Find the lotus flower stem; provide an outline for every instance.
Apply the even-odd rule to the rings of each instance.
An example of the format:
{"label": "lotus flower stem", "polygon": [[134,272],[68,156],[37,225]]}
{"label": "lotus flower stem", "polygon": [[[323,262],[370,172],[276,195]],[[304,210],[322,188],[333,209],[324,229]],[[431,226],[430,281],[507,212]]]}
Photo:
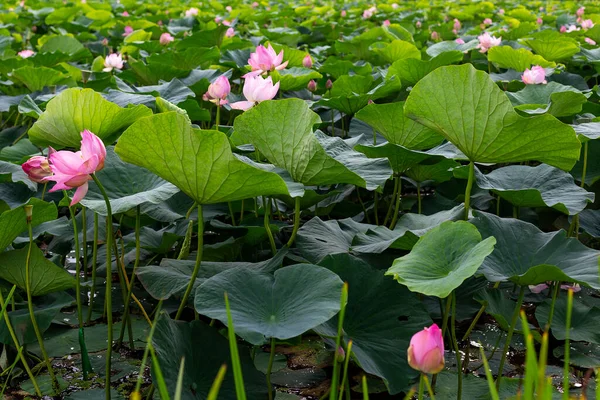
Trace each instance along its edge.
{"label": "lotus flower stem", "polygon": [[54,392],[58,395],[60,391],[60,387],[54,372],[49,358],[44,345],[43,338],[35,317],[34,310],[34,304],[32,299],[31,280],[31,257],[32,249],[34,245],[32,225],[31,223],[32,219],[32,212],[33,206],[29,205],[25,205],[25,210],[29,236],[29,245],[25,267],[26,293],[29,312],[33,328],[51,379]]}
{"label": "lotus flower stem", "polygon": [[456,305],[457,301],[456,298],[456,294],[453,290],[451,297],[452,304],[451,327],[451,335],[452,343],[454,348],[457,361],[457,375],[458,379],[457,400],[461,400],[462,396],[462,372],[461,368],[462,362],[461,355],[460,353],[456,336]]}
{"label": "lotus flower stem", "polygon": [[[338,314],[338,323],[336,339],[336,345],[335,350],[339,349],[341,344],[343,332],[343,327],[344,319],[348,296],[348,284],[345,282],[343,285],[341,294],[340,303],[340,310]],[[339,369],[338,362],[336,357],[334,357],[333,365],[332,378],[330,387],[330,391],[329,400],[337,400],[338,389],[339,379]],[[349,354],[345,355],[349,357]]]}
{"label": "lotus flower stem", "polygon": [[233,206],[231,201],[229,201],[228,204],[229,211],[230,215],[231,221],[232,226],[236,226],[236,222],[234,213],[233,208]]}
{"label": "lotus flower stem", "polygon": [[430,396],[430,398],[431,400],[435,400],[435,398],[433,390],[428,378],[426,374],[421,374],[423,380]]}
{"label": "lotus flower stem", "polygon": [[[20,349],[21,347],[9,317],[7,309],[8,305],[7,303],[13,298],[13,294],[16,287],[14,285],[5,302],[5,301],[0,290],[0,306],[4,310],[3,315],[5,323],[11,337],[16,348]],[[22,362],[23,366],[33,385],[37,396],[41,398],[42,394],[34,375],[31,370],[24,356],[22,351],[19,351],[19,358]]]}
{"label": "lotus flower stem", "polygon": [[94,213],[94,232],[92,252],[92,275],[91,280],[92,280],[90,292],[90,296],[88,308],[87,322],[89,323],[91,320],[95,297],[96,284],[97,260],[97,255],[99,235],[98,233],[99,229],[98,213]]}
{"label": "lotus flower stem", "polygon": [[423,400],[424,388],[424,383],[423,374],[420,375],[419,383],[418,400]]}
{"label": "lotus flower stem", "polygon": [[82,251],[83,249],[82,259],[83,275],[84,281],[87,281],[88,268],[87,258],[88,254],[87,237],[87,228],[86,207],[82,206],[81,214],[82,218],[82,238],[83,242]]}
{"label": "lotus flower stem", "polygon": [[[121,326],[120,333],[117,346],[121,346],[123,341],[125,330],[125,323],[128,322],[131,328],[131,325],[129,317],[131,296],[132,294],[136,272],[140,262],[141,250],[140,238],[141,220],[141,212],[139,204],[136,208],[135,237],[136,244],[135,253],[135,259],[132,274],[130,279],[128,285],[125,303],[124,302],[125,308],[123,318],[122,317],[123,322]],[[133,339],[130,335],[130,344],[132,344]],[[134,350],[133,346],[130,350]]]}
{"label": "lotus flower stem", "polygon": [[43,187],[41,196],[41,200],[44,200],[44,197],[45,195],[48,182],[45,182]]}
{"label": "lotus flower stem", "polygon": [[277,250],[273,235],[270,228],[271,203],[271,199],[263,197],[263,204],[265,208],[264,215],[264,225],[269,241],[271,249],[273,256],[276,254]]}
{"label": "lotus flower stem", "polygon": [[[346,391],[349,399],[350,397],[350,392],[347,386],[349,384],[348,377],[348,372],[349,362],[351,357],[352,345],[353,343],[351,339],[348,342],[346,350],[346,355],[344,361],[344,367],[342,376],[342,380],[340,386],[347,389]],[[344,389],[341,389],[339,395],[338,400],[343,400]]]}
{"label": "lotus flower stem", "polygon": [[422,212],[422,204],[421,187],[421,183],[419,182],[417,182],[417,192],[418,210],[418,214],[421,214]]}
{"label": "lotus flower stem", "polygon": [[270,355],[266,372],[266,380],[267,384],[268,396],[269,400],[273,400],[273,393],[271,381],[271,375],[275,354],[275,338],[273,337],[271,338]]}
{"label": "lotus flower stem", "polygon": [[193,289],[200,269],[202,256],[203,252],[203,235],[204,229],[203,212],[202,205],[198,204],[198,246],[196,260],[193,272],[185,292],[182,299],[178,310],[174,319],[178,320],[181,316],[181,315],[187,304],[187,301]]}
{"label": "lotus flower stem", "polygon": [[446,299],[446,304],[445,309],[443,314],[442,329],[442,334],[443,338],[445,336],[449,318],[452,302],[452,298],[453,297],[449,296]]}
{"label": "lotus flower stem", "polygon": [[470,206],[470,197],[473,184],[474,176],[474,162],[470,160],[469,167],[469,172],[467,184],[465,192],[465,198],[464,202],[465,208],[465,220],[468,220],[469,216]]}
{"label": "lotus flower stem", "polygon": [[370,224],[370,218],[368,214],[367,210],[363,201],[360,194],[360,187],[358,186],[356,186],[356,190],[357,198],[365,216],[366,220],[367,223]]}
{"label": "lotus flower stem", "polygon": [[497,376],[496,386],[499,390],[500,387],[503,370],[514,331],[519,315],[525,292],[525,286],[521,286],[516,306],[512,316],[511,321],[508,332],[507,337],[503,350],[503,352],[500,363]]}
{"label": "lotus flower stem", "polygon": [[218,103],[217,106],[216,114],[215,125],[215,130],[219,131],[220,117],[220,111],[221,107]]}
{"label": "lotus flower stem", "polygon": [[[585,187],[585,183],[587,171],[588,155],[588,141],[586,141],[583,146],[583,168],[581,178],[580,187],[583,188]],[[572,221],[569,227],[568,234],[569,237],[578,237],[579,229],[579,213],[572,218]]]}
{"label": "lotus flower stem", "polygon": [[[571,323],[573,300],[573,289],[569,287],[567,298],[567,306],[565,326],[565,334],[564,357],[563,382],[563,400],[568,400],[570,396],[569,395],[569,386],[570,388],[569,377],[570,353],[570,335]],[[560,283],[557,281],[557,287],[560,287]]]}
{"label": "lotus flower stem", "polygon": [[110,200],[103,186],[94,173],[91,176],[98,187],[105,201],[107,214],[106,223],[106,240],[105,244],[106,254],[106,282],[105,299],[106,303],[107,335],[106,367],[105,374],[105,396],[106,400],[110,400],[111,398],[110,388],[111,378],[111,360],[113,337],[112,297],[112,258],[111,254],[113,237],[112,222],[112,209],[110,204]]}
{"label": "lotus flower stem", "polygon": [[555,305],[558,294],[561,285],[559,281],[555,282],[554,281],[554,286],[553,290],[552,299],[550,307],[549,317],[544,330],[548,331],[552,325],[553,317],[555,309]]}
{"label": "lotus flower stem", "polygon": [[[81,271],[80,258],[80,245],[79,240],[77,223],[75,217],[74,206],[70,206],[69,209],[71,219],[73,227],[74,238],[75,256],[75,267],[76,271],[75,275],[77,312],[79,324],[79,328],[83,328],[83,317],[81,299],[81,294],[80,275]],[[68,196],[65,190],[64,192],[65,196],[69,197]]]}
{"label": "lotus flower stem", "polygon": [[398,182],[395,178],[394,181],[394,190],[392,196],[392,200],[391,200],[384,220],[383,225],[387,225],[389,219],[393,210],[394,203],[393,198],[394,200],[397,196],[398,188]]}
{"label": "lotus flower stem", "polygon": [[291,247],[295,240],[300,224],[300,197],[296,197],[295,200],[294,220],[294,224],[292,234],[287,244],[288,247]]}
{"label": "lotus flower stem", "polygon": [[390,229],[392,230],[394,229],[397,222],[400,211],[402,193],[402,189],[401,176],[397,175],[395,179],[397,180],[398,184],[398,190],[396,194],[396,199],[395,203],[394,214],[392,220],[390,224]]}
{"label": "lotus flower stem", "polygon": [[[117,244],[117,239],[113,240],[113,248],[115,255],[115,260],[117,272],[119,280],[119,285],[121,289],[121,293],[122,299],[125,299],[127,295],[128,281],[126,277],[126,271],[124,263],[124,256],[125,252],[122,237],[120,239],[121,246],[121,250],[120,254],[119,252]],[[129,314],[128,314],[126,319],[123,315],[122,319],[122,323],[121,327],[125,326],[128,330],[128,335],[130,343],[130,347],[133,348],[134,347],[133,338],[133,334]],[[120,344],[117,344],[115,349],[119,349]],[[128,309],[127,305],[125,305],[125,309]]]}
{"label": "lotus flower stem", "polygon": [[241,207],[239,219],[240,224],[242,223],[244,215],[244,213],[245,199],[242,199],[241,203]]}
{"label": "lotus flower stem", "polygon": [[374,191],[374,212],[375,224],[378,225],[379,225],[378,206],[378,195],[376,191]]}

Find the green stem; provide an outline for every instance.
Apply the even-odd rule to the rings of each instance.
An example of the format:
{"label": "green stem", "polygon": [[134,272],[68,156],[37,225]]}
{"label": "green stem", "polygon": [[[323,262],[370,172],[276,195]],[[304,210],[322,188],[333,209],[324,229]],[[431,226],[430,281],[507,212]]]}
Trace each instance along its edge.
{"label": "green stem", "polygon": [[220,111],[221,107],[218,103],[217,106],[216,114],[215,129],[218,130],[219,130],[220,118]]}
{"label": "green stem", "polygon": [[422,204],[421,187],[421,183],[419,182],[417,182],[417,191],[418,209],[418,214],[421,214],[422,212]]}
{"label": "green stem", "polygon": [[400,211],[402,192],[402,187],[401,178],[399,174],[395,179],[398,181],[398,189],[396,197],[395,208],[393,217],[390,225],[390,229],[393,230],[394,229],[397,222]]}
{"label": "green stem", "polygon": [[378,206],[378,202],[379,198],[377,193],[378,192],[374,191],[374,214],[375,224],[378,225],[379,225]]}
{"label": "green stem", "polygon": [[183,311],[187,305],[187,301],[194,287],[198,274],[200,270],[201,262],[203,251],[203,235],[204,231],[203,210],[202,205],[198,204],[198,246],[196,260],[193,272],[181,302],[175,318],[176,320],[180,318]]}
{"label": "green stem", "polygon": [[294,219],[294,224],[292,234],[287,244],[288,247],[291,247],[295,240],[298,230],[300,226],[300,202],[301,198],[296,196],[295,200]]}
{"label": "green stem", "polygon": [[503,351],[498,371],[496,385],[499,390],[501,381],[504,365],[506,361],[507,355],[518,318],[525,292],[525,286],[521,286],[518,299],[512,317]]}
{"label": "green stem", "polygon": [[569,380],[570,350],[570,334],[572,313],[573,299],[573,290],[570,288],[568,291],[567,303],[566,320],[565,333],[564,358],[563,381],[563,400],[568,400],[570,396],[569,395],[569,389],[570,385]]}
{"label": "green stem", "polygon": [[241,202],[241,207],[239,219],[240,224],[242,224],[244,215],[244,211],[245,201],[243,198]]}
{"label": "green stem", "polygon": [[92,280],[90,292],[90,296],[88,308],[87,322],[89,323],[91,320],[95,297],[96,283],[97,261],[97,255],[99,235],[99,218],[97,213],[94,213],[94,231],[92,253],[92,275],[91,280]]}
{"label": "green stem", "polygon": [[275,337],[271,338],[270,355],[266,373],[266,379],[268,391],[268,394],[269,400],[273,400],[273,393],[271,381],[271,375],[275,354]]}
{"label": "green stem", "polygon": [[47,185],[49,183],[45,182],[42,190],[41,199],[43,201],[45,196]]}
{"label": "green stem", "polygon": [[264,225],[269,241],[272,253],[274,255],[276,254],[277,250],[272,231],[271,230],[270,225],[271,203],[272,199],[263,197],[263,205],[265,206],[264,217]]}
{"label": "green stem", "polygon": [[231,221],[232,226],[236,226],[236,222],[234,213],[233,208],[232,202],[228,202],[228,207],[230,215]]}
{"label": "green stem", "polygon": [[[4,316],[4,320],[7,328],[15,346],[17,349],[21,348],[8,314],[8,310],[6,310],[7,305],[6,305],[3,297],[0,290],[0,308],[5,309]],[[37,396],[41,398],[42,394],[34,375],[31,370],[23,354],[23,352],[19,352],[19,357],[34,387]],[[12,295],[9,294],[9,297],[12,298]]]}
{"label": "green stem", "polygon": [[[340,301],[341,306],[338,315],[338,324],[336,337],[335,342],[335,349],[336,355],[341,344],[343,333],[343,326],[348,295],[348,284],[344,282],[342,290]],[[333,365],[332,377],[331,381],[329,397],[330,400],[337,400],[337,396],[339,387],[339,362],[337,361],[337,357],[334,356]]]}
{"label": "green stem", "polygon": [[384,219],[383,226],[387,225],[388,221],[391,216],[393,209],[394,203],[393,198],[394,200],[397,196],[398,188],[398,182],[395,178],[394,181],[394,188],[392,196],[392,200],[391,200],[389,205],[388,210]]}
{"label": "green stem", "polygon": [[500,211],[501,197],[498,195],[496,199],[496,215],[499,216],[500,216]]}
{"label": "green stem", "polygon": [[470,160],[469,167],[469,172],[467,184],[465,192],[465,202],[464,200],[465,208],[465,220],[468,220],[469,216],[470,206],[470,197],[472,189],[474,177],[474,162]]}
{"label": "green stem", "polygon": [[[140,394],[141,386],[143,381],[144,373],[151,343],[157,323],[158,319],[160,316],[160,310],[162,306],[162,300],[160,300],[157,306],[153,324],[151,326],[149,334],[147,340],[147,344],[144,351],[141,363],[140,370],[136,384],[135,390],[132,394],[132,399],[134,393]],[[142,397],[137,397],[138,399]]]}
{"label": "green stem", "polygon": [[87,228],[86,207],[82,206],[81,214],[82,218],[82,231],[83,247],[82,245],[83,253],[83,273],[84,281],[87,281],[88,269],[87,257],[88,257],[87,234]]}
{"label": "green stem", "polygon": [[422,400],[423,399],[424,389],[424,383],[423,374],[421,374],[420,377],[419,383],[418,400]]}
{"label": "green stem", "polygon": [[370,224],[370,218],[368,214],[367,210],[360,194],[360,187],[358,186],[356,186],[357,199],[358,199],[360,205],[363,210],[364,215],[368,224]]}
{"label": "green stem", "polygon": [[[479,319],[484,312],[487,307],[487,302],[483,303],[475,317],[464,335],[462,339],[463,341],[467,339],[474,328]],[[499,288],[500,282],[496,282],[494,285],[494,289],[495,289]]]}
{"label": "green stem", "polygon": [[[135,235],[135,259],[132,273],[127,290],[124,313],[121,326],[120,333],[117,346],[120,347],[123,341],[125,332],[125,325],[128,320],[130,322],[129,318],[130,310],[130,303],[133,289],[134,285],[134,281],[139,264],[140,263],[141,253],[140,233],[141,227],[141,212],[139,204],[136,208]],[[132,351],[136,349],[131,348]]]}
{"label": "green stem", "polygon": [[431,400],[435,400],[435,398],[433,390],[428,378],[427,375],[423,374],[422,373],[422,377],[424,381],[430,396],[430,398]]}
{"label": "green stem", "polygon": [[[121,298],[124,299],[126,298],[128,285],[127,285],[125,276],[126,272],[124,262],[124,247],[122,237],[121,238],[121,253],[119,253],[116,238],[113,242],[113,248],[115,255],[116,268],[118,273],[119,283],[121,290]],[[122,327],[127,327],[130,344],[131,349],[134,347],[133,340],[133,336],[131,320],[128,314],[127,318],[122,317]],[[121,344],[116,343],[118,344],[114,347],[118,350]],[[128,308],[125,304],[124,309]]]}
{"label": "green stem", "polygon": [[32,249],[34,245],[33,237],[33,233],[31,221],[32,217],[31,216],[33,206],[28,205],[25,206],[29,238],[29,246],[25,266],[26,293],[27,297],[28,308],[33,328],[51,379],[53,388],[56,395],[60,394],[60,387],[54,372],[49,358],[45,348],[43,338],[35,317],[34,310],[34,305],[32,297],[31,282],[31,259]]}
{"label": "green stem", "polygon": [[[348,370],[353,341],[350,339],[348,342],[346,351],[346,355],[344,361],[344,367],[342,376],[341,387],[346,387],[349,382],[348,381]],[[339,395],[338,400],[342,400],[343,398],[344,390],[341,390]],[[346,391],[347,396],[348,400],[350,398],[349,389],[348,387]],[[336,354],[337,356],[337,352],[336,350]]]}
{"label": "green stem", "polygon": [[587,171],[588,157],[588,142],[587,140],[584,144],[583,153],[583,167],[581,179],[580,187],[584,188]]}
{"label": "green stem", "polygon": [[442,330],[442,337],[444,337],[445,336],[449,318],[452,301],[452,298],[453,297],[449,296],[446,298],[446,302],[445,311],[443,315]]}
{"label": "green stem", "polygon": [[[74,206],[69,206],[69,210],[72,223],[74,236],[75,258],[76,265],[75,284],[76,296],[77,312],[79,324],[79,328],[83,328],[83,317],[81,299],[80,272],[80,246],[78,234],[78,229],[75,217]],[[64,195],[68,197],[66,191],[64,191]]]}
{"label": "green stem", "polygon": [[554,285],[551,304],[550,307],[549,317],[544,330],[547,331],[549,330],[552,324],[556,301],[560,287],[560,283],[558,280]]}
{"label": "green stem", "polygon": [[457,400],[461,400],[462,396],[462,373],[461,369],[462,361],[460,353],[456,336],[456,305],[457,301],[456,294],[453,290],[452,297],[452,304],[451,327],[451,333],[452,343],[454,348],[457,361],[457,373],[458,379]]}
{"label": "green stem", "polygon": [[107,330],[107,344],[106,357],[105,380],[105,396],[106,400],[111,400],[110,386],[111,380],[111,363],[113,336],[112,296],[112,255],[111,255],[113,235],[112,224],[112,210],[109,198],[104,187],[94,173],[92,177],[98,187],[105,201],[107,214],[106,223],[106,239],[105,243],[106,255],[106,277],[105,294],[106,308]]}

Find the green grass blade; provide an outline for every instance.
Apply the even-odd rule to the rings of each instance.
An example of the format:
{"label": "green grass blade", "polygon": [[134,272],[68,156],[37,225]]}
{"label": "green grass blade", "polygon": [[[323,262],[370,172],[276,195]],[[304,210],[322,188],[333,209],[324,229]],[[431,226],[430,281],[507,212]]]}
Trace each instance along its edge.
{"label": "green grass blade", "polygon": [[368,390],[367,379],[366,375],[363,375],[362,378],[362,384],[363,400],[369,400],[369,395]]}
{"label": "green grass blade", "polygon": [[223,381],[224,379],[227,368],[226,364],[223,364],[220,368],[208,394],[207,400],[217,400],[218,395]]}
{"label": "green grass blade", "polygon": [[521,311],[521,318],[526,346],[525,376],[524,381],[524,399],[533,399],[534,395],[537,378],[538,365],[537,364],[537,357],[533,341],[533,337],[530,331],[527,319],[524,311]]}
{"label": "green grass blade", "polygon": [[228,322],[228,334],[231,357],[237,400],[246,400],[246,395],[245,391],[241,365],[237,344],[237,341],[234,329],[227,293],[225,293],[224,296]]}
{"label": "green grass blade", "polygon": [[183,380],[185,361],[185,357],[182,357],[179,370],[176,386],[174,397],[174,400],[181,400],[182,396],[183,386]]}
{"label": "green grass blade", "polygon": [[[346,281],[342,288],[340,303],[341,305],[340,311],[338,315],[338,327],[336,339],[336,346],[335,351],[337,352],[341,344],[342,337],[343,333],[343,324],[345,312],[348,296],[348,285]],[[329,398],[331,400],[337,400],[339,383],[339,364],[334,356],[333,367],[330,395]]]}
{"label": "green grass blade", "polygon": [[158,388],[161,400],[170,400],[170,398],[164,377],[161,370],[158,359],[155,353],[154,347],[150,344],[149,346],[155,380],[155,383]]}

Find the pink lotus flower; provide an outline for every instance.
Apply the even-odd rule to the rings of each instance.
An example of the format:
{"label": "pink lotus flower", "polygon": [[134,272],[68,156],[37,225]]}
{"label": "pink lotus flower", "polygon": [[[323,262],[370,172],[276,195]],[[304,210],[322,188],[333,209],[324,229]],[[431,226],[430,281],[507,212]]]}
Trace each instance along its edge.
{"label": "pink lotus flower", "polygon": [[248,100],[234,103],[231,104],[231,108],[241,110],[247,110],[256,104],[266,100],[270,100],[275,97],[279,89],[279,81],[273,86],[272,78],[268,77],[265,79],[260,76],[250,76],[246,78],[243,89],[244,96]]}
{"label": "pink lotus flower", "polygon": [[483,24],[486,25],[490,25],[494,22],[489,18],[486,18],[483,20]]}
{"label": "pink lotus flower", "polygon": [[159,41],[160,44],[164,46],[165,46],[174,41],[175,39],[170,33],[164,32],[166,33],[161,34]]}
{"label": "pink lotus flower", "polygon": [[[544,283],[540,283],[542,284],[534,285],[530,285],[528,286],[531,292],[535,294],[538,294],[549,288],[548,284]],[[561,289],[565,290],[572,289],[574,293],[581,291],[581,286],[578,284],[561,284]]]}
{"label": "pink lotus flower", "polygon": [[255,1],[256,2],[253,2],[251,6],[253,7],[251,8],[257,8],[259,5],[259,3]]}
{"label": "pink lotus flower", "polygon": [[230,38],[235,36],[235,32],[234,28],[230,28],[232,27],[228,28],[225,34],[226,37]]}
{"label": "pink lotus flower", "polygon": [[52,181],[57,182],[49,192],[54,192],[60,190],[68,190],[77,188],[70,205],[72,206],[82,200],[88,190],[88,181],[92,179],[91,174],[101,170],[104,166],[104,162],[106,157],[106,149],[101,139],[90,131],[84,130],[81,134],[82,138],[80,151],[74,152],[62,150],[63,151],[56,151],[50,147],[48,158],[53,175],[43,178],[44,181]]}
{"label": "pink lotus flower", "polygon": [[368,9],[364,10],[362,15],[363,19],[369,19],[373,16],[376,11],[376,7],[373,6]]}
{"label": "pink lotus flower", "polygon": [[437,41],[440,40],[440,36],[438,32],[434,31],[431,34],[431,38],[433,41]]}
{"label": "pink lotus flower", "polygon": [[317,89],[317,84],[315,80],[310,80],[307,85],[307,89],[311,92],[315,92]]}
{"label": "pink lotus flower", "polygon": [[128,17],[130,16],[128,12],[126,11],[125,10],[122,14],[123,17]]}
{"label": "pink lotus flower", "polygon": [[29,49],[28,49],[18,52],[18,54],[19,56],[24,59],[32,56],[36,53],[35,52]]}
{"label": "pink lotus flower", "polygon": [[499,9],[498,12],[499,13],[497,14],[504,15],[505,11],[504,9]]}
{"label": "pink lotus flower", "polygon": [[546,84],[547,82],[545,78],[545,71],[543,67],[539,66],[534,66],[530,69],[526,69],[523,73],[521,78],[524,83],[528,85],[531,84]]}
{"label": "pink lotus flower", "polygon": [[486,32],[479,36],[478,37],[479,43],[476,48],[480,49],[481,54],[482,53],[486,53],[489,48],[494,47],[500,45],[502,39],[501,37],[497,38],[491,35],[487,32]]}
{"label": "pink lotus flower", "polygon": [[445,362],[444,357],[444,345],[442,332],[435,323],[428,328],[426,328],[412,336],[408,350],[408,362],[411,367],[426,374],[438,374],[444,367]]}
{"label": "pink lotus flower", "polygon": [[342,18],[344,18],[348,15],[347,14],[346,10],[342,10],[340,14]]}
{"label": "pink lotus flower", "polygon": [[129,26],[126,26],[124,29],[124,34],[123,32],[122,36],[126,36],[125,37],[129,35],[134,31],[133,27]]}
{"label": "pink lotus flower", "polygon": [[571,32],[578,31],[581,29],[575,25],[570,25],[566,28],[565,32],[569,33]]}
{"label": "pink lotus flower", "polygon": [[327,90],[331,89],[333,85],[332,81],[330,80],[332,79],[328,79],[325,86]]}
{"label": "pink lotus flower", "polygon": [[391,24],[390,20],[388,19],[389,20],[384,20],[382,25],[386,27],[390,26]]}
{"label": "pink lotus flower", "polygon": [[221,23],[222,19],[222,17],[218,16],[216,16],[214,20],[217,24]]}
{"label": "pink lotus flower", "polygon": [[586,37],[584,39],[587,44],[588,42],[588,44],[593,46],[597,44],[596,43],[593,39]]}
{"label": "pink lotus flower", "polygon": [[282,63],[284,53],[282,49],[278,55],[269,43],[268,49],[261,45],[257,47],[255,52],[251,54],[248,63],[252,69],[252,72],[246,74],[242,77],[246,78],[250,76],[255,76],[267,73],[267,72],[275,70],[282,70],[288,65],[288,61]]}
{"label": "pink lotus flower", "polygon": [[52,171],[49,164],[48,158],[43,156],[33,156],[26,162],[22,166],[23,171],[28,175],[29,179],[35,182],[39,183],[43,182],[43,178],[47,177],[52,175]]}
{"label": "pink lotus flower", "polygon": [[108,46],[109,43],[107,38],[104,38],[101,43],[102,43],[103,46]]}
{"label": "pink lotus flower", "polygon": [[584,15],[585,7],[583,7],[583,6],[579,8],[576,12],[576,16],[578,17],[582,17]]}
{"label": "pink lotus flower", "polygon": [[416,21],[415,25],[416,27],[416,28],[420,29],[422,25],[421,21]]}
{"label": "pink lotus flower", "polygon": [[232,12],[232,7],[231,6],[227,6],[225,7],[226,11],[231,12]]}
{"label": "pink lotus flower", "polygon": [[594,25],[593,21],[590,19],[586,19],[581,22],[581,26],[584,30],[591,29]]}
{"label": "pink lotus flower", "polygon": [[212,102],[218,105],[222,105],[227,104],[227,95],[230,93],[231,89],[229,81],[226,76],[222,75],[223,76],[218,77],[214,82],[209,85],[208,90],[203,96],[203,100]]}
{"label": "pink lotus flower", "polygon": [[313,64],[313,62],[311,57],[308,53],[303,59],[302,63],[305,68],[312,68]]}
{"label": "pink lotus flower", "polygon": [[465,44],[465,41],[463,39],[459,38],[457,38],[456,40],[455,38],[455,43],[459,44],[460,45]]}
{"label": "pink lotus flower", "polygon": [[454,19],[453,28],[453,30],[458,31],[461,29],[461,23],[458,19]]}
{"label": "pink lotus flower", "polygon": [[232,21],[227,20],[223,20],[222,22],[224,26],[226,26],[230,27],[232,23],[230,22]]}
{"label": "pink lotus flower", "polygon": [[197,16],[199,12],[198,8],[192,7],[184,12],[186,17],[190,17]]}
{"label": "pink lotus flower", "polygon": [[538,25],[542,25],[543,23],[543,19],[541,18],[537,18],[536,22]]}
{"label": "pink lotus flower", "polygon": [[396,3],[392,3],[391,7],[393,8],[391,9],[396,9],[400,6]]}
{"label": "pink lotus flower", "polygon": [[564,33],[567,32],[567,27],[563,25],[563,27],[562,25],[559,31],[560,33]]}
{"label": "pink lotus flower", "polygon": [[121,70],[123,67],[124,62],[121,55],[117,53],[112,53],[105,57],[103,72],[109,72],[115,69]]}

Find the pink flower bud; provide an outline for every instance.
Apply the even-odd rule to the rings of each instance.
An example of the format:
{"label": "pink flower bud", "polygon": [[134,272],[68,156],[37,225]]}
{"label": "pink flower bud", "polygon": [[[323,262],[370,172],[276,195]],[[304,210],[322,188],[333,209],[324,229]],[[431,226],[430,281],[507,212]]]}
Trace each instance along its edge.
{"label": "pink flower bud", "polygon": [[123,17],[129,17],[129,13],[126,11],[125,10],[122,14]]}
{"label": "pink flower bud", "polygon": [[384,21],[383,22],[383,26],[387,27],[391,25],[391,23],[389,19]]}
{"label": "pink flower bud", "polygon": [[522,75],[522,79],[523,83],[528,84],[546,84],[547,82],[545,78],[545,71],[543,67],[539,66],[534,66],[530,69],[526,69]]}
{"label": "pink flower bud", "polygon": [[175,39],[170,33],[166,32],[166,33],[161,34],[159,41],[160,44],[164,46],[165,46],[174,41]]}
{"label": "pink flower bud", "polygon": [[235,36],[235,32],[234,28],[230,27],[229,27],[226,32],[225,35],[226,37],[230,38]]}
{"label": "pink flower bud", "polygon": [[416,28],[420,29],[422,26],[422,25],[421,21],[417,21],[415,24]]}
{"label": "pink flower bud", "polygon": [[456,38],[458,39],[455,39],[455,43],[459,44],[460,45],[465,44],[464,40],[460,38]]}
{"label": "pink flower bud", "polygon": [[311,92],[315,92],[317,89],[317,84],[315,80],[311,80],[308,82],[307,89]]}
{"label": "pink flower bud", "polygon": [[581,21],[581,26],[584,30],[591,29],[594,25],[593,21],[591,19],[588,19]]}
{"label": "pink flower bud", "polygon": [[231,90],[229,81],[226,76],[222,75],[223,76],[218,77],[214,82],[209,85],[208,90],[204,95],[203,99],[210,101],[218,105],[223,105],[228,103],[226,99]]}
{"label": "pink flower bud", "polygon": [[559,31],[561,32],[559,33],[565,33],[567,31],[567,27],[564,25],[562,25]]}
{"label": "pink flower bud", "polygon": [[332,81],[330,80],[332,79],[328,79],[325,86],[327,90],[331,89],[333,85]]}
{"label": "pink flower bud", "polygon": [[345,352],[344,350],[340,345],[335,353],[335,357],[337,362],[340,363],[344,362],[345,358]]}
{"label": "pink flower bud", "polygon": [[461,28],[461,24],[459,20],[458,19],[454,19],[453,28],[455,31],[459,31]]}
{"label": "pink flower bud", "polygon": [[311,57],[308,53],[303,59],[302,63],[305,68],[312,68],[313,64],[313,62]]}
{"label": "pink flower bud", "polygon": [[346,10],[342,10],[340,14],[341,16],[341,17],[345,18],[347,16],[347,12]]}
{"label": "pink flower bud", "polygon": [[431,38],[433,41],[437,41],[440,40],[440,36],[438,32],[434,31],[431,34]]}
{"label": "pink flower bud", "polygon": [[49,164],[47,157],[41,156],[32,156],[29,160],[25,162],[22,166],[23,171],[27,174],[30,180],[40,183],[43,182],[43,178],[47,177],[52,175],[52,171]]}
{"label": "pink flower bud", "polygon": [[580,7],[576,12],[576,16],[578,17],[582,17],[584,15],[585,7]]}
{"label": "pink flower bud", "polygon": [[542,25],[543,23],[543,19],[541,18],[537,18],[536,22],[538,25]]}
{"label": "pink flower bud", "polygon": [[29,49],[25,49],[27,50],[23,50],[19,52],[18,51],[18,55],[22,58],[28,58],[34,55],[35,53],[35,52]]}
{"label": "pink flower bud", "polygon": [[490,25],[494,22],[489,18],[485,18],[483,22],[484,25]]}
{"label": "pink flower bud", "polygon": [[408,362],[411,367],[426,374],[438,374],[444,367],[445,362],[444,357],[444,345],[442,332],[435,323],[428,328],[426,328],[412,336],[408,350]]}

